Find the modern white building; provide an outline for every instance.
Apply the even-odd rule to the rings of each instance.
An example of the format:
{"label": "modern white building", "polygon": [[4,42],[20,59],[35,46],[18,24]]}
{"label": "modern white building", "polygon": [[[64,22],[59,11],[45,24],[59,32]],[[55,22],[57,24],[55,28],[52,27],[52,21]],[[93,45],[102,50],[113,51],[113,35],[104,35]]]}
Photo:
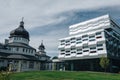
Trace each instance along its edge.
{"label": "modern white building", "polygon": [[7,68],[11,71],[19,71],[17,72],[24,71],[39,70],[43,69],[41,70],[45,69],[45,66],[41,68],[41,66],[45,65],[47,62],[48,61],[50,60],[50,57],[46,55],[45,48],[45,47],[42,42],[39,48],[39,49],[38,53],[37,50],[29,45],[30,38],[29,37],[29,32],[25,30],[27,29],[24,28],[24,23],[25,22],[21,21],[19,26],[15,29],[10,32],[10,36],[9,39],[5,39],[5,43],[4,44],[0,43],[0,70],[5,70]]}
{"label": "modern white building", "polygon": [[99,58],[104,57],[108,57],[110,60],[110,68],[107,70],[111,71],[109,70],[114,66],[120,68],[120,63],[118,63],[120,60],[120,26],[107,14],[93,19],[76,24],[69,26],[69,37],[63,38],[59,40],[59,47],[58,45],[59,52],[58,59],[63,61],[66,63],[64,63],[67,71],[68,70],[91,70],[100,71],[101,69],[99,63]]}

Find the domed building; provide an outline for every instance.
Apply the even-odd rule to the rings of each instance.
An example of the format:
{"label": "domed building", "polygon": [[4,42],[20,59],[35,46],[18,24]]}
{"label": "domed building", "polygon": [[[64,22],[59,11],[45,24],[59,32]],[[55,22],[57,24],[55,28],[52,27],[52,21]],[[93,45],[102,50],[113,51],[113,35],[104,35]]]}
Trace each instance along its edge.
{"label": "domed building", "polygon": [[37,58],[41,60],[41,67],[40,65],[41,70],[51,70],[52,68],[51,69],[52,64],[51,66],[50,56],[46,55],[44,43],[43,45],[43,41],[42,41],[38,49],[39,51],[35,54]]}
{"label": "domed building", "polygon": [[[35,48],[31,47],[29,44],[30,39],[29,32],[24,28],[24,24],[23,19],[20,23],[20,25],[16,29],[11,31],[10,34],[9,39],[5,39],[5,44],[0,43],[0,67],[5,67],[10,69],[8,70],[20,71],[25,71],[36,70],[40,70],[42,65],[41,66],[41,62],[43,65],[43,61],[45,64],[48,59],[49,61],[50,57],[46,55],[45,48],[42,42],[39,48],[40,51],[37,52]],[[41,56],[43,56],[43,53],[45,58],[47,57],[47,60],[45,59],[40,59]],[[41,52],[41,54],[38,53]]]}

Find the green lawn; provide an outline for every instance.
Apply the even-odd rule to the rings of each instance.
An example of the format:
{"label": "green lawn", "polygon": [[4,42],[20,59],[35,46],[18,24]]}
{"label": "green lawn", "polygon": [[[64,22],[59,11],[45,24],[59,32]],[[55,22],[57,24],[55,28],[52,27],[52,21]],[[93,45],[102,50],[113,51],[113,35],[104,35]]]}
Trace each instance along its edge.
{"label": "green lawn", "polygon": [[10,80],[120,80],[120,74],[114,74],[108,73],[94,72],[85,72],[79,71],[81,72],[76,72],[64,71],[66,72],[62,71],[35,71],[31,72],[27,72],[13,73],[11,77],[13,78]]}

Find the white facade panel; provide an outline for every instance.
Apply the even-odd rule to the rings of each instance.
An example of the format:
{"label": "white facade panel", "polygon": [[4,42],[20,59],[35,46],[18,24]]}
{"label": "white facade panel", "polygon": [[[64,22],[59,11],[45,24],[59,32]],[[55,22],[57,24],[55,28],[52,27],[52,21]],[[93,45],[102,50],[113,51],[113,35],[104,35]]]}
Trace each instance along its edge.
{"label": "white facade panel", "polygon": [[[58,58],[62,58],[62,60],[80,59],[86,59],[95,58],[99,58],[103,56],[107,56],[106,44],[105,31],[106,28],[110,28],[111,26],[110,18],[109,15],[106,15],[93,19],[83,22],[70,26],[69,29],[70,30],[69,33],[70,36],[65,38],[60,39],[60,43],[63,39],[65,43],[64,46],[65,47],[60,47],[64,45],[61,45],[62,43],[59,44],[58,48],[61,48],[65,50],[66,51],[70,51],[69,53],[65,52],[65,55],[61,55],[62,52],[61,51],[58,57]],[[72,50],[72,48],[75,48],[75,50]]]}

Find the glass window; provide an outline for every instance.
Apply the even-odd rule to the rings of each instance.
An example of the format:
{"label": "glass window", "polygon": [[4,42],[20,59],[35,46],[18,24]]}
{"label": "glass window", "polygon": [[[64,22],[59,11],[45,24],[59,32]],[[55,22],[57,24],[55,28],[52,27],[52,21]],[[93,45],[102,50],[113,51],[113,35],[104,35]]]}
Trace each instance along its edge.
{"label": "glass window", "polygon": [[96,49],[96,47],[92,47],[89,49],[93,50],[91,49]]}
{"label": "glass window", "polygon": [[77,44],[82,43],[80,40],[79,42],[75,43]]}
{"label": "glass window", "polygon": [[99,47],[103,46],[103,44],[97,44],[97,47]]}
{"label": "glass window", "polygon": [[75,38],[71,38],[71,40],[75,40]]}
{"label": "glass window", "polygon": [[16,40],[16,37],[14,37],[14,40]]}
{"label": "glass window", "polygon": [[23,53],[25,51],[24,47],[23,49]]}
{"label": "glass window", "polygon": [[65,40],[61,40],[61,42],[65,42]]}
{"label": "glass window", "polygon": [[82,49],[77,49],[77,51],[82,51]]}
{"label": "glass window", "polygon": [[90,53],[96,53],[96,51],[90,51]]}
{"label": "glass window", "polygon": [[75,50],[75,48],[71,48],[71,50]]}
{"label": "glass window", "polygon": [[64,55],[66,53],[61,53],[61,55]]}
{"label": "glass window", "polygon": [[65,45],[65,43],[61,43],[61,45]]}
{"label": "glass window", "polygon": [[29,52],[30,54],[30,50],[29,48]]}
{"label": "glass window", "polygon": [[27,53],[27,48],[26,51]]}
{"label": "glass window", "polygon": [[16,51],[19,51],[19,48],[17,46]]}
{"label": "glass window", "polygon": [[23,61],[22,65],[23,63],[22,67],[24,70],[27,66],[27,61]]}
{"label": "glass window", "polygon": [[94,38],[96,36],[92,35],[90,36],[88,37],[90,38]]}
{"label": "glass window", "polygon": [[29,68],[33,68],[32,69],[34,68],[34,63],[35,62],[31,61],[29,63]]}
{"label": "glass window", "polygon": [[85,48],[88,48],[88,46],[83,46],[83,50]]}
{"label": "glass window", "polygon": [[77,41],[81,40],[81,38],[77,38]]}
{"label": "glass window", "polygon": [[66,43],[69,43],[71,41],[66,41]]}
{"label": "glass window", "polygon": [[95,41],[95,39],[91,39],[88,41]]}
{"label": "glass window", "polygon": [[89,39],[83,39],[83,41],[87,41]]}
{"label": "glass window", "polygon": [[78,52],[80,53],[76,53],[78,54],[82,54],[82,52]]}
{"label": "glass window", "polygon": [[72,53],[76,53],[76,51],[72,51],[74,52],[70,52]]}
{"label": "glass window", "polygon": [[90,50],[85,50],[82,52],[88,52]]}
{"label": "glass window", "polygon": [[88,35],[83,35],[82,38],[88,37]]}
{"label": "glass window", "polygon": [[66,44],[66,46],[67,46],[71,44]]}
{"label": "glass window", "polygon": [[103,50],[103,48],[98,48],[98,50]]}
{"label": "glass window", "polygon": [[102,36],[99,36],[95,38],[99,39],[97,38],[102,38]]}
{"label": "glass window", "polygon": [[64,51],[66,50],[61,50],[61,52]]}
{"label": "glass window", "polygon": [[101,32],[97,32],[96,35],[101,35]]}
{"label": "glass window", "polygon": [[33,50],[31,50],[31,53],[33,53]]}
{"label": "glass window", "polygon": [[69,53],[71,51],[66,51],[66,53]]}
{"label": "glass window", "polygon": [[71,41],[71,43],[75,43],[75,41]]}

